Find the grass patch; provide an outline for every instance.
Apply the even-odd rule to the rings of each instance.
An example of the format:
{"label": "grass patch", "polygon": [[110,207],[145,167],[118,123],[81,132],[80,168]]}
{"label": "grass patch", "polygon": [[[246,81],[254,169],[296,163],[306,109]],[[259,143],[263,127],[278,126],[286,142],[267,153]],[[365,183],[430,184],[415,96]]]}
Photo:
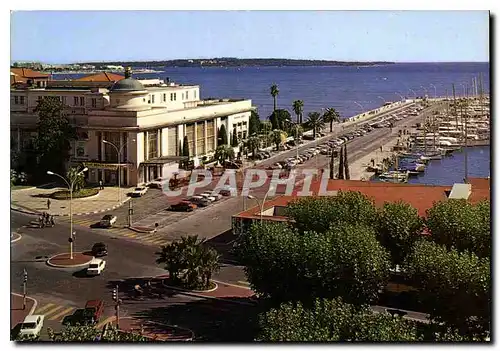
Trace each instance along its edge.
{"label": "grass patch", "polygon": [[[82,198],[93,196],[98,194],[100,190],[93,188],[87,188],[85,189],[81,189],[77,191],[72,194],[73,199]],[[57,200],[66,200],[70,199],[70,194],[69,190],[61,190],[63,191],[59,191],[52,193],[50,197]]]}
{"label": "grass patch", "polygon": [[11,190],[17,190],[29,188],[34,187],[31,185],[13,185],[12,187],[11,185]]}

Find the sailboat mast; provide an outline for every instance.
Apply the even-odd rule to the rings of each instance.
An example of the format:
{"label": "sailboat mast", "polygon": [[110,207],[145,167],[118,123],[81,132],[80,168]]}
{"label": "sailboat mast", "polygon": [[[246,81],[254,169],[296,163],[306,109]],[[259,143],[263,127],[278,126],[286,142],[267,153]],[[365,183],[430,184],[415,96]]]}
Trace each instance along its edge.
{"label": "sailboat mast", "polygon": [[468,87],[466,87],[466,112],[463,118],[464,118],[465,126],[465,139],[464,158],[465,156],[464,163],[464,170],[465,174],[464,181],[466,184],[468,181],[468,163],[467,144],[468,135],[467,132],[467,122],[468,110],[467,112],[468,106]]}
{"label": "sailboat mast", "polygon": [[455,89],[455,85],[453,84],[452,83],[453,100],[454,111],[453,112],[455,117],[456,125],[457,131],[458,129],[458,117],[456,101]]}

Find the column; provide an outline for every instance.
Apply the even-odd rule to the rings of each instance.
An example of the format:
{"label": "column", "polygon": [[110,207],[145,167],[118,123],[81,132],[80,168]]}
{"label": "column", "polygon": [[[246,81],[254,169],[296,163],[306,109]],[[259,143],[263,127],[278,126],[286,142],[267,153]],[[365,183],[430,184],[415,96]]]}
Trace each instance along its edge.
{"label": "column", "polygon": [[194,137],[193,149],[194,147],[193,154],[194,156],[198,156],[197,149],[197,122],[195,122],[194,125]]}
{"label": "column", "polygon": [[161,157],[162,154],[161,151],[162,144],[161,146],[162,140],[162,130],[161,128],[157,130],[157,153],[156,157]]}
{"label": "column", "polygon": [[207,120],[205,120],[204,123],[204,153],[206,156],[207,152],[208,141],[207,134]]}
{"label": "column", "polygon": [[148,133],[146,130],[144,133],[144,142],[145,144],[144,149],[145,155],[144,159],[146,162],[149,158],[149,146],[148,137]]}

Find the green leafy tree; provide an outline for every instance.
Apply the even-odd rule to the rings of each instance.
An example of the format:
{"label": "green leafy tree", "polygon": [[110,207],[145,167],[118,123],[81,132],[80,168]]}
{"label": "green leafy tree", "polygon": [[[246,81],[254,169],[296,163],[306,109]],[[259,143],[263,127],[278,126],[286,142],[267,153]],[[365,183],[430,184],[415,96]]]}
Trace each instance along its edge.
{"label": "green leafy tree", "polygon": [[286,131],[290,131],[291,126],[292,126],[290,113],[286,110],[282,109],[280,109],[273,111],[273,112],[269,117],[269,121],[271,122],[272,126],[273,129],[277,129]]}
{"label": "green leafy tree", "polygon": [[232,139],[231,146],[236,147],[237,147],[239,143],[238,140],[236,129],[235,127],[232,134]]}
{"label": "green leafy tree", "polygon": [[336,122],[340,122],[340,115],[336,110],[335,108],[327,108],[324,113],[322,117],[322,118],[325,123],[329,123],[330,127],[330,132],[333,132],[333,123]]}
{"label": "green leafy tree", "polygon": [[431,318],[438,323],[444,322],[449,326],[458,330],[460,335],[485,337],[489,334],[491,315],[491,267],[489,258],[480,258],[468,251],[459,252],[454,249],[448,251],[444,246],[428,241],[419,241],[414,244],[414,249],[405,261],[404,270],[414,285],[419,287],[420,296],[425,307],[429,309]]}
{"label": "green leafy tree", "polygon": [[226,160],[233,160],[235,157],[235,155],[233,147],[226,145],[221,145],[216,148],[214,156],[214,159],[218,161],[223,165],[224,165]]}
{"label": "green leafy tree", "polygon": [[302,124],[303,120],[302,122],[303,110],[304,104],[302,100],[295,100],[292,106],[293,110],[297,117],[297,121],[296,119],[297,124]]}
{"label": "green leafy tree", "polygon": [[72,167],[67,171],[66,176],[67,179],[70,184],[74,183],[73,184],[73,192],[76,192],[85,187],[85,178],[83,173],[82,172],[81,174],[79,169],[75,167]]}
{"label": "green leafy tree", "polygon": [[340,148],[339,157],[339,167],[337,179],[344,179],[344,174],[345,170],[344,163],[345,158],[344,155],[344,148],[342,147]]}
{"label": "green leafy tree", "polygon": [[270,88],[270,93],[273,99],[273,111],[276,111],[277,107],[277,97],[279,94],[279,90],[277,85],[275,84],[273,84]]}
{"label": "green leafy tree", "polygon": [[253,159],[254,157],[255,159],[256,151],[260,145],[260,138],[256,136],[250,136],[247,140],[247,148],[251,151]]}
{"label": "green leafy tree", "polygon": [[221,125],[218,136],[218,145],[228,145],[228,137],[225,125]]}
{"label": "green leafy tree", "polygon": [[293,221],[300,232],[313,231],[320,233],[326,232],[331,227],[339,227],[342,223],[353,224],[363,224],[371,227],[377,221],[378,216],[377,210],[373,201],[360,192],[345,191],[339,191],[336,197],[305,197],[295,200],[288,204],[286,213]]}
{"label": "green leafy tree", "polygon": [[245,272],[253,290],[276,301],[309,301],[316,297],[329,297],[341,296],[345,301],[360,304],[372,302],[377,298],[378,292],[387,282],[390,266],[389,255],[376,239],[373,229],[363,226],[343,225],[339,227],[334,227],[325,233],[306,232],[301,234],[287,225],[279,223],[254,224],[248,233],[243,236],[238,255],[245,266]]}
{"label": "green leafy tree", "polygon": [[40,100],[34,111],[38,115],[37,134],[34,143],[38,161],[38,167],[35,165],[29,165],[38,169],[37,175],[44,178],[48,170],[61,174],[65,174],[65,166],[69,158],[71,147],[71,142],[77,139],[76,127],[72,126],[64,113],[64,106],[58,97],[45,97]]}
{"label": "green leafy tree", "polygon": [[16,171],[12,169],[10,171],[10,185],[12,186],[17,182],[17,178],[18,176]]}
{"label": "green leafy tree", "polygon": [[88,325],[89,326],[65,326],[60,332],[56,333],[53,329],[49,328],[47,330],[50,340],[54,342],[144,342],[153,341],[153,339],[134,333],[124,332],[119,330],[112,326],[107,328],[105,332],[92,326]]}
{"label": "green leafy tree", "polygon": [[250,135],[250,136],[258,134],[261,127],[260,125],[261,123],[260,118],[257,112],[257,111],[252,110],[251,113],[249,120],[249,124],[248,135]]}
{"label": "green leafy tree", "polygon": [[208,288],[212,274],[220,269],[219,261],[220,257],[218,253],[213,249],[207,246],[205,240],[200,240],[197,235],[180,238],[181,240],[161,247],[161,251],[156,253],[158,257],[156,260],[157,264],[163,264],[165,269],[169,272],[169,279],[171,283],[193,289],[204,289]]}
{"label": "green leafy tree", "polygon": [[352,341],[383,342],[406,341],[419,341],[418,330],[413,323],[399,317],[393,317],[387,314],[378,314],[373,312],[366,307],[359,308],[343,302],[339,297],[335,299],[316,299],[311,307],[300,303],[286,303],[263,314],[260,319],[260,327],[261,331],[258,340],[262,341],[281,342],[285,341],[294,342],[319,342]]}
{"label": "green leafy tree", "polygon": [[444,245],[449,249],[453,247],[460,251],[469,250],[481,257],[490,257],[491,253],[491,235],[489,202],[483,202],[477,205],[472,204],[466,200],[458,199],[449,199],[437,203],[427,211],[427,215],[426,224],[432,234],[431,239],[438,244]]}
{"label": "green leafy tree", "polygon": [[282,146],[286,140],[287,136],[286,132],[285,132],[281,130],[273,130],[270,134],[270,136],[272,141],[276,146],[276,150],[278,151],[281,144]]}
{"label": "green leafy tree", "polygon": [[383,207],[380,211],[379,219],[377,222],[377,228],[378,238],[382,245],[390,252],[393,265],[401,265],[405,257],[411,253],[414,243],[422,237],[423,221],[414,207],[404,202],[399,201],[394,203],[385,203]]}
{"label": "green leafy tree", "polygon": [[306,127],[307,127],[313,130],[313,136],[315,140],[316,138],[317,132],[321,131],[324,127],[324,122],[319,112],[310,112],[308,115],[308,119],[306,122]]}
{"label": "green leafy tree", "polygon": [[334,154],[333,149],[330,156],[329,173],[330,171],[329,178],[330,179],[334,180]]}

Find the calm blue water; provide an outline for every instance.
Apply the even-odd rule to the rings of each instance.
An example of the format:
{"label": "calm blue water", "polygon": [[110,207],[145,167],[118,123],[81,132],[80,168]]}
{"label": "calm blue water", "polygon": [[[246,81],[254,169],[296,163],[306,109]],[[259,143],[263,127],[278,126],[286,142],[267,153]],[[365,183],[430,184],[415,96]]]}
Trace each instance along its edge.
{"label": "calm blue water", "polygon": [[[304,100],[304,117],[308,112],[319,111],[323,108],[335,107],[343,117],[348,117],[380,106],[384,101],[393,101],[401,99],[396,93],[408,97],[423,96],[426,91],[429,96],[434,96],[435,91],[431,84],[435,85],[437,95],[451,95],[453,82],[458,96],[464,93],[461,83],[472,84],[472,78],[482,72],[485,91],[489,92],[489,63],[402,63],[392,65],[368,67],[291,67],[179,68],[165,68],[165,72],[136,74],[136,78],[163,78],[170,77],[171,81],[186,84],[199,84],[202,98],[212,97],[223,98],[247,98],[252,100],[262,118],[270,116],[273,106],[273,100],[269,93],[270,87],[273,83],[277,84],[280,91],[277,101],[279,108],[287,108],[293,115],[292,102],[299,99]],[[53,75],[57,79],[69,78],[82,75]]]}
{"label": "calm blue water", "polygon": [[[431,160],[426,167],[424,174],[409,179],[409,183],[414,183],[438,185],[452,185],[455,183],[462,183],[465,176],[465,151],[455,151],[452,156],[446,157],[439,160]],[[485,178],[490,176],[491,163],[489,146],[482,146],[478,147],[467,147],[468,171],[468,176]]]}

